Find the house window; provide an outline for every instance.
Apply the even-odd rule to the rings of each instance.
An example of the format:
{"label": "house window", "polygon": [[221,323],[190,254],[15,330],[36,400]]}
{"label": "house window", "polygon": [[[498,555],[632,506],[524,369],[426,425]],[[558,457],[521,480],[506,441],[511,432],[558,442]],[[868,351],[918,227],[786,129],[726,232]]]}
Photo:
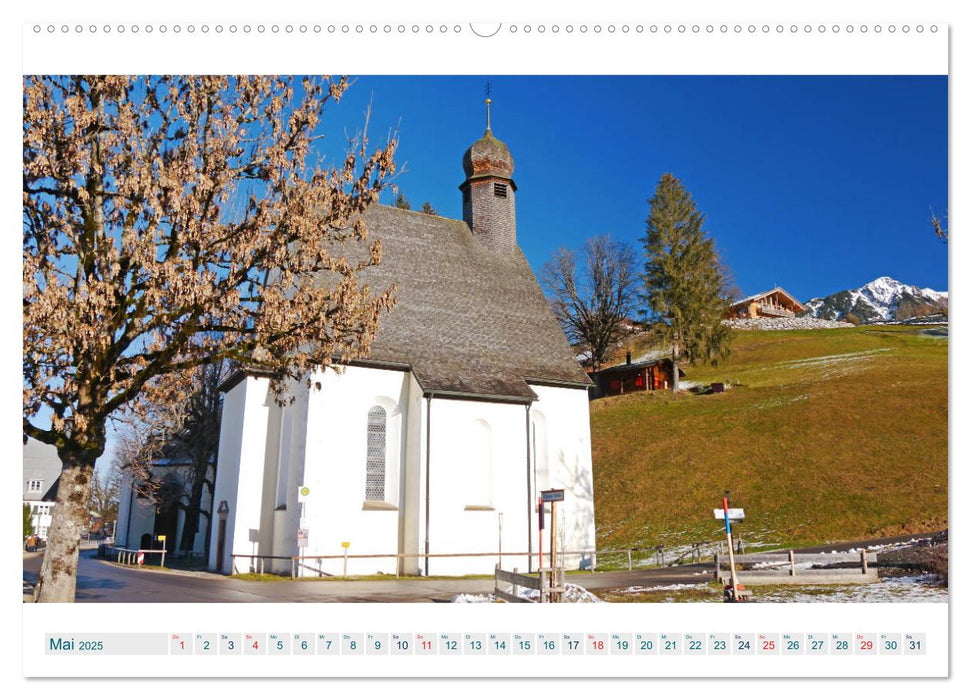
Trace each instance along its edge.
{"label": "house window", "polygon": [[386,458],[387,454],[387,412],[382,406],[374,406],[368,411],[367,422],[366,491],[365,497],[367,501],[385,501]]}
{"label": "house window", "polygon": [[494,193],[496,197],[503,198],[507,198],[507,185],[503,183],[494,183]]}
{"label": "house window", "polygon": [[29,480],[28,483],[28,492],[41,492],[43,488],[43,480]]}

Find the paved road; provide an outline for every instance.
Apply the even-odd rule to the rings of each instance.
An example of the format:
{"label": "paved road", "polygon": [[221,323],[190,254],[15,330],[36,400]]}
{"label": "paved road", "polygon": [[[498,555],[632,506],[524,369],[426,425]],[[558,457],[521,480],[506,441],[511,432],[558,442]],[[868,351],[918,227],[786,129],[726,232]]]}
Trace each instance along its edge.
{"label": "paved road", "polygon": [[[95,550],[82,552],[79,562],[77,602],[424,602],[448,602],[457,594],[491,594],[494,584],[493,579],[342,581],[338,580],[261,582],[240,580],[212,574],[194,574],[131,569],[97,559]],[[590,590],[707,581],[703,564],[638,572],[611,572],[571,576],[567,579]],[[35,584],[43,554],[27,554],[23,561],[25,583]]]}
{"label": "paved road", "polygon": [[[167,572],[131,569],[97,559],[95,550],[82,551],[79,566],[77,602],[263,602],[448,602],[457,594],[485,594],[493,592],[493,579],[344,581],[336,580],[260,582],[234,579],[220,575]],[[567,580],[592,591],[638,586],[642,587],[703,582],[710,579],[712,567],[707,563],[630,572],[624,571],[572,575]],[[833,544],[796,550],[802,552],[841,550],[864,545],[909,540],[917,535],[860,542]],[[25,583],[35,584],[42,558],[42,553],[23,555],[23,576]]]}

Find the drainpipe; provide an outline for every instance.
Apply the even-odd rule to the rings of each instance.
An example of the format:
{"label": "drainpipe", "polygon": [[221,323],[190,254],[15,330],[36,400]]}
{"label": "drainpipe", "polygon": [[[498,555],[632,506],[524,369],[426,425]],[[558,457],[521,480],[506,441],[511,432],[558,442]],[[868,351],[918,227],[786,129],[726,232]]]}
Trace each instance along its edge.
{"label": "drainpipe", "polygon": [[530,414],[531,404],[526,404],[526,469],[527,491],[527,516],[528,550],[529,554],[528,559],[528,571],[532,574],[532,521],[531,470],[531,452],[530,435],[531,429]]}
{"label": "drainpipe", "polygon": [[427,403],[426,408],[426,492],[425,515],[425,540],[424,544],[425,556],[425,565],[424,570],[425,576],[429,576],[429,551],[430,543],[429,536],[430,514],[430,450],[431,428],[431,416],[430,409],[433,396],[433,392],[426,396]]}

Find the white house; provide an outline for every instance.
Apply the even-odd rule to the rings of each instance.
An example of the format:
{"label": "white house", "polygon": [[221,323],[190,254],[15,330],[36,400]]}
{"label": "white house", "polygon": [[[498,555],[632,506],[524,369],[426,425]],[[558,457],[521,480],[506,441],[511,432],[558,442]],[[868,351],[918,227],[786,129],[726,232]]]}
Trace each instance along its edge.
{"label": "white house", "polygon": [[46,539],[56,501],[57,489],[62,468],[62,463],[54,446],[43,443],[29,437],[23,444],[23,503],[29,505],[31,512],[31,521],[34,533],[40,537]]}
{"label": "white house", "polygon": [[[445,575],[492,572],[501,550],[504,569],[536,570],[542,534],[544,553],[549,551],[550,516],[542,533],[538,529],[539,491],[562,487],[566,496],[557,508],[558,550],[570,553],[562,561],[569,568],[591,565],[595,539],[588,391],[590,382],[577,363],[516,240],[515,187],[510,151],[487,130],[463,158],[463,221],[376,205],[365,214],[370,237],[383,241],[382,263],[365,275],[374,290],[397,284],[397,305],[382,318],[369,357],[337,371],[328,370],[290,388],[296,401],[280,408],[269,391],[269,378],[241,371],[226,382],[215,493],[216,514],[210,550],[210,569],[230,573],[234,554],[278,558],[265,560],[266,570],[290,572],[290,556],[337,557],[305,562],[301,575],[342,574],[346,546],[348,574],[391,573]],[[246,571],[254,560],[236,557],[235,568]]]}

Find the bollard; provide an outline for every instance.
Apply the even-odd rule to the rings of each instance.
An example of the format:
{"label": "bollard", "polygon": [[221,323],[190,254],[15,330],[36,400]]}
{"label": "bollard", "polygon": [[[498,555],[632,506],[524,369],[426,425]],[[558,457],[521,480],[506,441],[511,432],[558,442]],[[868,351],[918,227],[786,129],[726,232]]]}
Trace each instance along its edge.
{"label": "bollard", "polygon": [[291,578],[296,580],[296,570],[297,560],[296,556],[291,556]]}
{"label": "bollard", "polygon": [[861,553],[861,558],[862,572],[865,576],[868,572],[867,553],[865,549]]}
{"label": "bollard", "polygon": [[632,555],[631,550],[627,550],[628,566],[628,570],[632,572]]}
{"label": "bollard", "polygon": [[720,580],[720,565],[719,554],[717,551],[714,555],[714,580],[719,583]]}
{"label": "bollard", "polygon": [[796,576],[795,559],[795,555],[793,550],[789,550],[790,576]]}

